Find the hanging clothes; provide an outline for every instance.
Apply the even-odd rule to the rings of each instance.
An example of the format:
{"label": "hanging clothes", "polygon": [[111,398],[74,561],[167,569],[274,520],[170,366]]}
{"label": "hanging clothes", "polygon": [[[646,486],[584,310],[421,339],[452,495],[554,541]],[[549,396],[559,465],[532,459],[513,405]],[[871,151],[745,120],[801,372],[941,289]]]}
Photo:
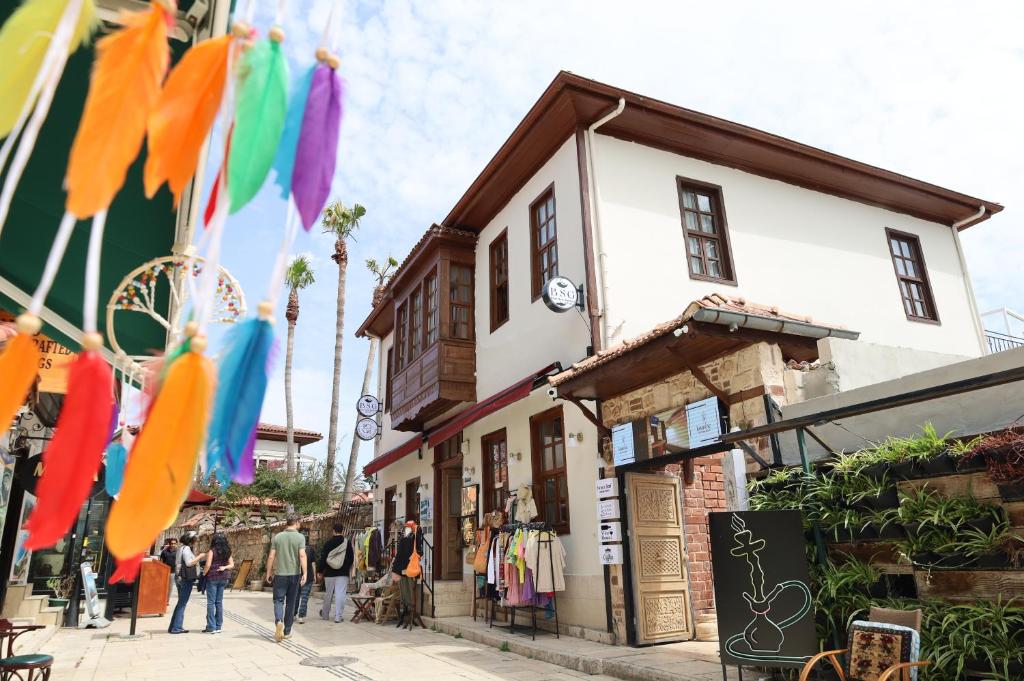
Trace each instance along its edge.
{"label": "hanging clothes", "polygon": [[561,541],[553,532],[536,532],[531,532],[526,544],[525,563],[535,569],[536,589],[537,593],[546,593],[565,590],[565,580],[564,576],[566,553]]}

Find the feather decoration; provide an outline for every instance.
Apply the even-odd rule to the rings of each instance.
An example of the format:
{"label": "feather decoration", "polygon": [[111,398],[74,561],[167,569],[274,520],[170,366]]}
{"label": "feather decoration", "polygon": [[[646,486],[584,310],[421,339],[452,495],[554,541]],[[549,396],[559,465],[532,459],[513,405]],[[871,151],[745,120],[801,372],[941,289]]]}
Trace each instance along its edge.
{"label": "feather decoration", "polygon": [[203,41],[191,48],[170,73],[148,122],[148,152],[144,172],[145,193],[150,199],[166,179],[178,205],[183,191],[195,173],[202,147],[209,134],[222,99],[226,80],[229,54],[234,37],[229,34]]}
{"label": "feather decoration", "polygon": [[[33,105],[41,87],[37,87],[37,81],[44,66],[45,58],[58,25],[69,3],[52,0],[25,0],[0,29],[0,64],[5,65],[0,71],[0,92],[3,96],[0,100],[0,138],[5,137],[15,129],[18,122]],[[92,0],[86,0],[80,11],[68,51],[73,51],[88,41],[95,23],[95,7]]]}
{"label": "feather decoration", "polygon": [[235,213],[253,198],[262,186],[271,168],[284,127],[287,110],[288,67],[280,42],[284,32],[275,27],[268,38],[257,42],[243,54],[240,65],[241,78],[237,103],[233,135],[227,166],[227,188],[230,199],[230,212]]}
{"label": "feather decoration", "polygon": [[24,329],[20,328],[29,321],[23,316],[18,319],[19,332],[7,345],[0,357],[0,422],[5,428],[9,426],[18,410],[23,404],[35,381],[41,356],[32,335],[38,332],[40,325],[34,317],[31,321],[34,325]]}
{"label": "feather decoration", "polygon": [[105,488],[108,495],[112,497],[116,497],[120,490],[124,476],[124,470],[127,458],[127,449],[124,444],[117,442],[111,444],[107,447],[104,480],[105,478]]}
{"label": "feather decoration", "polygon": [[125,559],[116,559],[117,567],[107,582],[112,585],[120,581],[127,583],[133,583],[136,579],[139,573],[144,553],[140,553]]}
{"label": "feather decoration", "polygon": [[26,547],[33,550],[51,547],[66,534],[78,516],[82,505],[88,496],[100,466],[104,449],[110,438],[111,411],[114,404],[114,378],[110,367],[97,350],[85,350],[76,357],[69,370],[67,395],[57,423],[56,434],[44,454],[44,470],[37,486],[37,504],[26,525],[29,532]]}
{"label": "feather decoration", "polygon": [[162,388],[137,438],[127,465],[119,496],[112,506],[107,522],[105,540],[113,555],[121,561],[127,561],[148,550],[154,540],[175,516],[190,487],[207,422],[214,384],[212,363],[198,351],[204,349],[198,337],[192,339],[191,349],[171,365]]}
{"label": "feather decoration", "polygon": [[281,198],[287,200],[292,190],[292,175],[303,117],[315,67],[311,67],[302,75],[290,97],[285,127],[272,165],[276,173],[275,183],[280,189]]}
{"label": "feather decoration", "polygon": [[[230,330],[220,363],[218,382],[219,388],[216,397],[208,442],[208,474],[215,474],[224,485],[231,479],[246,485],[251,479],[243,466],[249,440],[257,425],[266,391],[273,338],[272,326],[268,318],[255,318],[237,324]],[[264,316],[260,316],[270,317],[269,309]]]}
{"label": "feather decoration", "polygon": [[304,229],[308,232],[317,220],[328,198],[336,164],[339,132],[342,110],[341,100],[342,94],[341,80],[336,71],[330,64],[322,63],[316,67],[305,108],[296,155],[292,180],[292,191]]}
{"label": "feather decoration", "polygon": [[[222,182],[216,180],[211,188],[203,218],[203,223],[205,227],[209,228],[217,209],[219,200],[222,194],[221,187]],[[225,143],[224,156],[218,169],[216,177],[221,178],[225,173],[225,167],[230,150],[233,131],[233,127],[230,126]]]}
{"label": "feather decoration", "polygon": [[173,18],[159,2],[153,2],[149,11],[123,14],[124,28],[97,41],[97,55],[81,120],[71,149],[66,178],[67,195],[66,210],[80,219],[87,218],[108,207],[123,184],[129,167],[138,155],[145,137],[147,120],[158,100],[161,84],[169,63],[168,24]]}

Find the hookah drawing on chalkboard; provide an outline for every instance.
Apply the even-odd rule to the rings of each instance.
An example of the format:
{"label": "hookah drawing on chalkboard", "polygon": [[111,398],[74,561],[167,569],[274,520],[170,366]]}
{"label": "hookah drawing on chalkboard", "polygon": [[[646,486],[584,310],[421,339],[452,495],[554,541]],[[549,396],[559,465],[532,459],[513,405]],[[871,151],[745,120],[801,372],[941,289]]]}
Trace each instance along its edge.
{"label": "hookah drawing on chalkboard", "polygon": [[[808,585],[798,580],[789,580],[776,584],[768,591],[761,554],[768,549],[765,539],[755,539],[751,531],[747,529],[744,520],[737,515],[733,515],[731,523],[735,545],[730,552],[732,556],[745,559],[749,567],[751,590],[742,594],[753,616],[742,632],[729,638],[724,648],[735,657],[750,660],[800,663],[807,658],[788,656],[781,653],[785,640],[785,630],[803,618],[811,608],[812,596]],[[773,612],[773,603],[788,589],[795,589],[803,593],[803,604],[792,614]]]}

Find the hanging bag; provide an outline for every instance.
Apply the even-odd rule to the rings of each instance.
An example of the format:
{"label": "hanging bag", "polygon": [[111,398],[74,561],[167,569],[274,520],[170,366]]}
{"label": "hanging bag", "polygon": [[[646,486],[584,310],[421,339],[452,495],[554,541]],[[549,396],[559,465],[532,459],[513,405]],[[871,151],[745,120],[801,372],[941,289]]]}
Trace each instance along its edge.
{"label": "hanging bag", "polygon": [[417,542],[414,534],[412,551],[409,562],[405,570],[405,575],[408,577],[415,578],[420,576],[422,572],[420,561],[420,555],[417,550]]}
{"label": "hanging bag", "polygon": [[348,550],[348,542],[347,539],[342,541],[343,542],[330,551],[326,558],[327,565],[333,569],[341,569],[345,562]]}
{"label": "hanging bag", "polygon": [[487,572],[488,553],[490,548],[491,529],[487,524],[483,529],[478,531],[478,537],[482,535],[481,539],[477,543],[478,545],[473,563],[474,571],[479,574],[483,574]]}

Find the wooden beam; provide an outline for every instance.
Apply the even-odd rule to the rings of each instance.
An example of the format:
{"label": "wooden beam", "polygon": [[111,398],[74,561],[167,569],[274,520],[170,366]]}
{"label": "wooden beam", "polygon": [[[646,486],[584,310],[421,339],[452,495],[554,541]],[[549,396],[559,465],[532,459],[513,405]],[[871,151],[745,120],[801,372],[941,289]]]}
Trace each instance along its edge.
{"label": "wooden beam", "polygon": [[684,359],[684,363],[688,371],[703,385],[714,395],[727,404],[729,404],[729,395],[723,390],[715,385],[699,366],[689,361]]}
{"label": "wooden beam", "polygon": [[730,405],[733,405],[748,400],[763,396],[766,391],[765,386],[761,385],[735,393],[727,395],[725,402]]}
{"label": "wooden beam", "polygon": [[597,427],[600,436],[606,437],[611,435],[611,430],[604,425],[598,418],[596,414],[583,404],[581,400],[570,394],[568,395],[561,395],[562,398],[573,404],[582,412],[583,416]]}

